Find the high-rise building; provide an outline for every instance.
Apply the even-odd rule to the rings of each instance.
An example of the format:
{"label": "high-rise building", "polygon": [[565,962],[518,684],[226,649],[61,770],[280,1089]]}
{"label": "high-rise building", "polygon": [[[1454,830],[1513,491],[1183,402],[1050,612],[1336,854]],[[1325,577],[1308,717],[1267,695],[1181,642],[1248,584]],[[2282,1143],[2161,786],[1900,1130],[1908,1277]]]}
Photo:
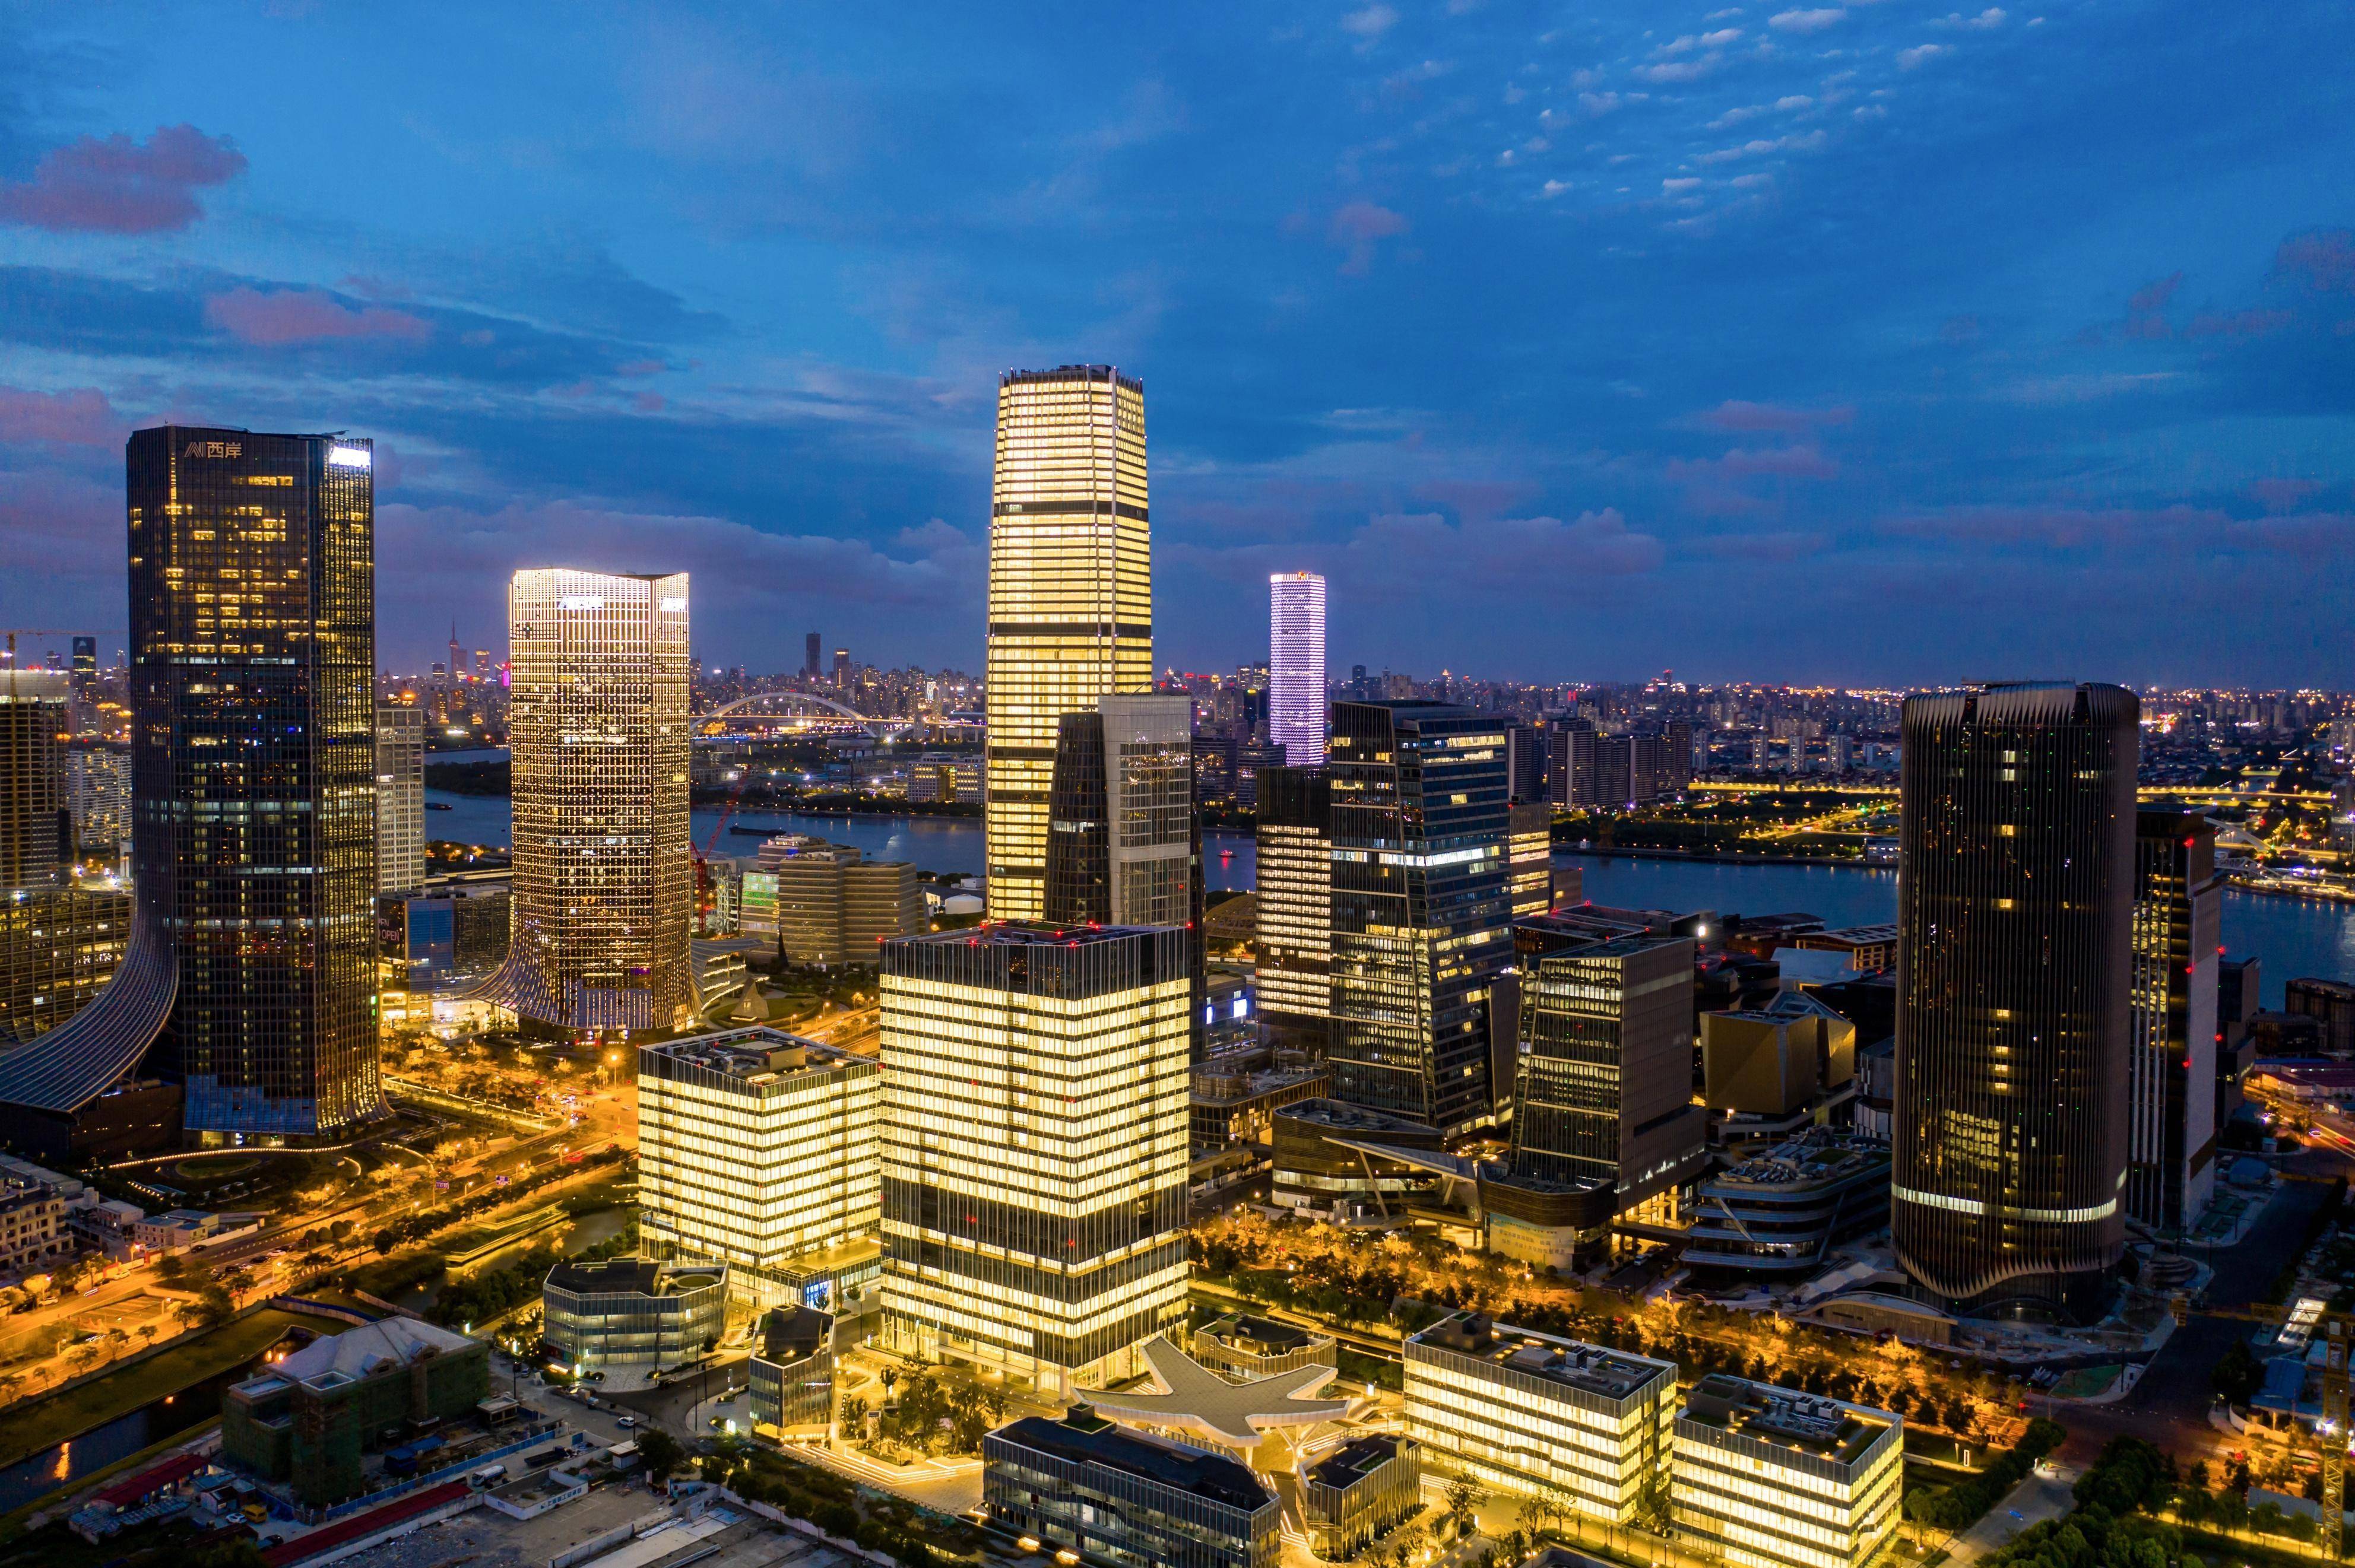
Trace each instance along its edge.
{"label": "high-rise building", "polygon": [[1141,383],[1105,366],[1071,366],[1050,371],[1007,373],[1000,382],[992,507],[987,642],[985,819],[988,906],[996,919],[1035,919],[1044,911],[1051,778],[1059,720],[1063,714],[1088,711],[1105,694],[1150,693],[1152,686],[1152,605],[1144,396]]}
{"label": "high-rise building", "polygon": [[1261,770],[1256,826],[1257,876],[1256,930],[1258,997],[1261,1020],[1275,1040],[1324,1052],[1330,1016],[1330,976],[1333,873],[1331,781],[1319,771],[1284,768]]}
{"label": "high-rise building", "polygon": [[879,1270],[881,1071],[873,1058],[758,1026],[637,1048],[640,1221],[644,1253],[655,1258],[727,1262],[731,1290],[755,1306],[805,1305],[851,1317],[858,1316]]}
{"label": "high-rise building", "polygon": [[785,838],[764,843],[759,863],[773,882],[773,915],[768,924],[778,935],[781,955],[790,963],[829,967],[843,963],[874,964],[882,940],[920,933],[925,928],[925,905],[914,865],[907,862],[868,862],[858,848],[809,839]]}
{"label": "high-rise building", "polygon": [[96,674],[97,640],[94,636],[74,636],[71,641],[72,656],[71,672],[75,676],[87,676]]}
{"label": "high-rise building", "polygon": [[423,763],[426,713],[419,707],[389,705],[378,707],[376,741],[378,892],[403,892],[421,886],[426,876]]}
{"label": "high-rise building", "polygon": [[837,694],[846,694],[850,690],[852,668],[848,649],[837,648],[833,652],[833,663],[832,683]]}
{"label": "high-rise building", "polygon": [[1508,808],[1508,869],[1511,916],[1516,918],[1545,912],[1551,906],[1551,808],[1544,801],[1516,802]]}
{"label": "high-rise building", "polygon": [[1545,803],[1550,798],[1546,791],[1546,765],[1550,732],[1528,724],[1509,722],[1504,726],[1507,738],[1508,798],[1517,802]]}
{"label": "high-rise building", "polygon": [[1182,927],[1074,929],[1010,923],[886,943],[881,982],[886,1344],[901,1354],[978,1363],[1067,1399],[1080,1380],[1141,1371],[1132,1348],[1184,1320],[1191,944]]}
{"label": "high-rise building", "polygon": [[132,896],[126,891],[59,884],[0,891],[0,1050],[18,1044],[67,1022],[99,993],[121,963],[131,925]]}
{"label": "high-rise building", "polygon": [[99,744],[76,747],[67,753],[66,787],[79,852],[109,862],[118,860],[132,836],[131,753],[120,746]]}
{"label": "high-rise building", "polygon": [[1059,722],[1057,762],[1052,776],[1045,918],[1049,923],[1187,927],[1199,919],[1201,900],[1199,841],[1193,800],[1191,700],[1184,695],[1109,695],[1097,700],[1094,712],[1065,715]]}
{"label": "high-rise building", "polygon": [[2137,883],[2133,910],[2133,998],[2129,1063],[2126,1205],[2129,1217],[2153,1229],[2179,1232],[2197,1223],[2213,1190],[2215,1176],[2214,1083],[2218,1030],[2216,989],[2222,885],[2214,869],[2214,826],[2197,811],[2140,811],[2136,818]]}
{"label": "high-rise building", "polygon": [[[363,440],[169,426],[134,432],[126,449],[133,747],[135,910],[129,948],[113,981],[69,1022],[0,1060],[0,1101],[69,1146],[118,1107],[91,1107],[149,1056],[181,1082],[186,1130],[209,1137],[329,1136],[379,1110],[375,993],[375,826],[372,447]],[[144,1113],[151,1137],[168,1141],[175,1132],[151,1098]]]}
{"label": "high-rise building", "polygon": [[823,645],[820,632],[814,630],[805,633],[805,659],[804,673],[808,679],[815,682],[823,673],[822,654]]}
{"label": "high-rise building", "polygon": [[1550,800],[1556,808],[1574,810],[1590,809],[1603,803],[1598,792],[1597,753],[1601,736],[1592,720],[1573,715],[1557,719],[1548,733],[1549,751],[1545,775]]}
{"label": "high-rise building", "polygon": [[1271,576],[1271,655],[1269,672],[1269,740],[1283,749],[1287,766],[1318,768],[1324,765],[1327,733],[1326,646],[1326,578],[1304,570]]}
{"label": "high-rise building", "polygon": [[2320,1022],[2326,1054],[2343,1057],[2355,1054],[2355,984],[2303,976],[2290,980],[2285,985],[2284,1012],[2314,1018]]}
{"label": "high-rise building", "polygon": [[534,1025],[569,1033],[630,1032],[685,1027],[698,1002],[690,948],[695,898],[688,823],[688,580],[687,575],[612,575],[568,569],[529,569],[515,574],[510,589],[514,937],[507,961],[484,991]]}
{"label": "high-rise building", "polygon": [[1508,823],[1503,736],[1495,720],[1459,707],[1412,699],[1336,704],[1330,753],[1333,855],[1330,1060],[1337,1099],[1421,1121],[1452,1134],[1483,1124],[1493,1117],[1487,1018],[1488,987],[1512,959],[1505,858]]}
{"label": "high-rise building", "polygon": [[0,670],[0,891],[59,882],[75,856],[71,817],[65,795],[65,742],[70,733],[69,676],[47,671]]}
{"label": "high-rise building", "polygon": [[1961,1310],[2055,1309],[2073,1315],[2099,1309],[2125,1241],[2120,1201],[2126,1170],[2138,705],[2131,692],[2102,684],[1994,684],[1910,698],[1903,704],[1893,1236],[1898,1258],[1924,1296]]}

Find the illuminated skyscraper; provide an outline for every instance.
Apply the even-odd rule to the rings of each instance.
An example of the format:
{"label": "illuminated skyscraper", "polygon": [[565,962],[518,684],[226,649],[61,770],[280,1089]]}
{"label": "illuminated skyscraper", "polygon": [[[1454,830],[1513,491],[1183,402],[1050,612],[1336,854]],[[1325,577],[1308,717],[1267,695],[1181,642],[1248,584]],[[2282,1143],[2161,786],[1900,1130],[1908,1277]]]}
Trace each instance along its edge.
{"label": "illuminated skyscraper", "polygon": [[563,568],[518,571],[510,590],[514,938],[507,962],[485,991],[523,1017],[564,1032],[630,1032],[686,1027],[697,1001],[689,947],[695,893],[688,826],[688,580],[687,575],[610,575]]}
{"label": "illuminated skyscraper", "polygon": [[1091,710],[1107,694],[1148,694],[1152,688],[1152,605],[1143,385],[1106,366],[1069,366],[1044,372],[1010,372],[1001,378],[993,492],[987,637],[985,814],[988,906],[996,919],[1038,918],[1043,912],[1051,779],[1060,715]]}
{"label": "illuminated skyscraper", "polygon": [[2137,883],[2133,913],[2133,1013],[2129,1055],[2127,1206],[2129,1217],[2154,1229],[2178,1232],[2197,1222],[2214,1189],[2216,1160],[2214,1103],[2222,889],[2214,866],[2215,827],[2200,811],[2138,811],[2136,845]]}
{"label": "illuminated skyscraper", "polygon": [[2138,701],[2115,685],[2017,683],[1911,697],[1903,705],[1892,1234],[1898,1259],[1925,1296],[1963,1310],[2097,1310],[2125,1242],[2121,1196],[2126,1172]]}
{"label": "illuminated skyscraper", "polygon": [[0,671],[0,891],[55,883],[74,858],[74,845],[65,792],[65,739],[70,729],[69,676],[56,672],[14,669]]}
{"label": "illuminated skyscraper", "polygon": [[884,945],[881,982],[885,1343],[900,1354],[992,1366],[1062,1398],[1080,1382],[1134,1372],[1132,1347],[1185,1319],[1190,945],[1182,927],[1068,929],[1018,924],[905,938]]}
{"label": "illuminated skyscraper", "polygon": [[1277,1039],[1324,1052],[1329,1015],[1333,875],[1331,782],[1319,771],[1285,768],[1263,768],[1259,773],[1256,836],[1258,896],[1256,908],[1257,978],[1261,1019]]}
{"label": "illuminated skyscraper", "polygon": [[423,781],[424,710],[413,706],[386,705],[377,711],[377,789],[378,892],[404,892],[422,886],[426,873]]}
{"label": "illuminated skyscraper", "polygon": [[168,426],[134,432],[126,448],[133,757],[135,909],[129,948],[113,980],[70,1022],[0,1060],[0,1096],[22,1140],[59,1149],[121,1143],[114,1131],[141,1121],[148,1138],[173,1139],[166,1099],[127,1088],[135,1068],[180,1079],[186,1128],[204,1135],[304,1138],[331,1134],[378,1111],[373,897],[376,891],[372,449],[366,440]]}
{"label": "illuminated skyscraper", "polygon": [[1326,654],[1326,579],[1308,571],[1276,574],[1271,577],[1271,652],[1269,683],[1269,739],[1284,750],[1287,765],[1297,768],[1322,768],[1328,734]]}

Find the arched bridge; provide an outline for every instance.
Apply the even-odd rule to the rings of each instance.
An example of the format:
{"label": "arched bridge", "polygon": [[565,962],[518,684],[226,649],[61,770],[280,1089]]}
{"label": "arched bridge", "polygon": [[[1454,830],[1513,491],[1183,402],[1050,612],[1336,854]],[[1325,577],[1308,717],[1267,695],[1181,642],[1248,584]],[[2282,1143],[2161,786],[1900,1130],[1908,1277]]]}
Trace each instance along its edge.
{"label": "arched bridge", "polygon": [[862,714],[846,705],[811,693],[785,691],[756,694],[693,717],[691,723],[697,727],[734,718],[783,718],[824,715],[854,722],[879,739],[912,727],[911,720],[880,718]]}

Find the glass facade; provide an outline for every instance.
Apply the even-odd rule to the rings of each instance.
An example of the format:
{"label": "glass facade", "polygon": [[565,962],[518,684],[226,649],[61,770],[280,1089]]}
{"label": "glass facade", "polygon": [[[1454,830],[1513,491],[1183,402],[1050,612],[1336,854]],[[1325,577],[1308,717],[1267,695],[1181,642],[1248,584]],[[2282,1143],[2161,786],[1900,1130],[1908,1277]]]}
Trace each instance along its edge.
{"label": "glass facade", "polygon": [[1326,579],[1308,571],[1276,574],[1271,577],[1271,651],[1268,694],[1268,730],[1270,741],[1284,751],[1285,763],[1293,768],[1319,768],[1325,764],[1328,726],[1326,652]]}
{"label": "glass facade", "polygon": [[748,1372],[748,1402],[756,1434],[773,1436],[820,1435],[829,1429],[833,1422],[836,1365],[833,1346],[835,1320],[831,1314],[805,1307],[782,1307],[767,1312],[753,1330],[754,1348]]}
{"label": "glass facade", "polygon": [[69,712],[69,677],[59,672],[0,670],[0,891],[55,882],[74,858],[74,844],[65,791],[64,740],[72,728]]}
{"label": "glass facade", "polygon": [[983,1437],[984,1505],[992,1526],[1007,1534],[1025,1535],[1117,1568],[1275,1568],[1282,1557],[1282,1504],[1246,1467],[1231,1459],[1113,1425],[1082,1408],[1063,1422],[1027,1416]]}
{"label": "glass facade", "polygon": [[1398,701],[1335,704],[1328,766],[1333,828],[1330,1060],[1335,1098],[1428,1123],[1451,1134],[1482,1126],[1492,1118],[1487,1012],[1490,985],[1512,959],[1505,857],[1507,829],[1505,737],[1498,722],[1445,704]]}
{"label": "glass facade", "polygon": [[1075,366],[1004,376],[999,392],[990,543],[986,708],[985,817],[989,909],[994,919],[1034,919],[1043,915],[1052,768],[1060,716],[1092,709],[1102,695],[1152,690],[1152,603],[1144,400],[1141,383],[1105,366]]}
{"label": "glass facade", "polygon": [[423,779],[425,710],[408,706],[383,706],[377,712],[378,892],[404,892],[421,886],[426,875]]}
{"label": "glass facade", "polygon": [[586,1370],[621,1366],[667,1367],[696,1361],[715,1348],[724,1330],[729,1290],[726,1268],[670,1267],[634,1257],[594,1263],[562,1263],[551,1269],[543,1285],[543,1340],[549,1354],[567,1366]]}
{"label": "glass facade", "polygon": [[1187,1269],[1184,1231],[1188,1146],[1190,941],[1182,927],[1066,929],[1017,924],[887,943],[881,981],[886,1339],[900,1353],[992,1365],[1067,1396],[1074,1378],[1182,1320]]}
{"label": "glass facade", "polygon": [[510,589],[514,937],[508,960],[489,991],[522,1016],[564,1031],[615,1033],[685,1028],[698,1003],[690,948],[695,898],[688,814],[688,579],[685,574],[615,576],[562,568],[517,572]]}
{"label": "glass facade", "polygon": [[1285,767],[1259,770],[1256,834],[1258,885],[1256,920],[1259,1005],[1263,1018],[1277,1033],[1306,1034],[1321,1052],[1330,1007],[1330,964],[1333,875],[1330,781],[1319,772]]}
{"label": "glass facade", "polygon": [[1714,1373],[1697,1383],[1675,1422],[1673,1498],[1675,1529],[1687,1542],[1734,1568],[1860,1568],[1885,1556],[1895,1542],[1903,1468],[1902,1420],[1891,1413]]}
{"label": "glass facade", "polygon": [[98,994],[120,965],[131,926],[132,896],[125,891],[55,885],[0,892],[0,1047],[29,1040],[69,1021]]}
{"label": "glass facade", "polygon": [[2041,683],[1989,686],[1908,698],[1902,713],[1896,1125],[1891,1234],[1900,1261],[1925,1296],[1962,1310],[2094,1311],[2125,1245],[2120,1198],[2125,1181],[2139,703],[2118,686]]}
{"label": "glass facade", "polygon": [[2197,811],[2142,811],[2137,815],[2137,888],[2133,910],[2132,1013],[2129,1054],[2127,1211],[2132,1219],[2158,1230],[2179,1232],[2198,1220],[2214,1189],[2216,1156],[2214,1097],[2222,884],[2214,869],[2214,826]]}

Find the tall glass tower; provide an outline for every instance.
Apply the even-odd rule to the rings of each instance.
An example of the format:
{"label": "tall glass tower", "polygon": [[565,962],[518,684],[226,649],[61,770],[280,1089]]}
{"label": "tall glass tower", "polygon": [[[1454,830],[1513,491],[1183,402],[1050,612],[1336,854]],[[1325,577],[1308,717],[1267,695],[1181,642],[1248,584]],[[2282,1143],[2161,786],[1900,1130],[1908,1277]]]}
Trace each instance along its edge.
{"label": "tall glass tower", "polygon": [[1092,710],[1104,694],[1150,693],[1152,686],[1152,608],[1144,398],[1141,382],[1102,366],[1070,366],[1049,371],[1007,373],[1000,384],[993,493],[988,596],[985,806],[987,900],[994,919],[1034,919],[1044,912],[1051,781],[1060,715]]}
{"label": "tall glass tower", "polygon": [[133,432],[126,454],[135,904],[131,944],[112,982],[70,1022],[0,1061],[0,1100],[44,1120],[43,1142],[87,1147],[94,1126],[136,1100],[154,1118],[154,1097],[123,1092],[139,1065],[180,1079],[184,1128],[208,1138],[300,1139],[331,1134],[378,1111],[373,899],[376,891],[372,445],[346,438],[169,426]]}
{"label": "tall glass tower", "polygon": [[1923,1295],[1955,1310],[2080,1315],[2099,1310],[2123,1248],[2136,858],[2138,702],[2129,691],[2105,684],[2009,683],[1912,697],[1902,708],[1901,874],[1892,1234],[1898,1258]]}
{"label": "tall glass tower", "polygon": [[563,1033],[612,1034],[680,1028],[691,1023],[697,999],[690,948],[694,890],[688,818],[689,702],[687,575],[611,575],[564,568],[518,571],[510,588],[514,935],[508,960],[485,991],[528,1020]]}
{"label": "tall glass tower", "polygon": [[1328,730],[1326,654],[1326,579],[1308,571],[1276,574],[1271,577],[1271,649],[1269,691],[1269,739],[1284,749],[1287,766],[1314,768],[1324,767]]}

